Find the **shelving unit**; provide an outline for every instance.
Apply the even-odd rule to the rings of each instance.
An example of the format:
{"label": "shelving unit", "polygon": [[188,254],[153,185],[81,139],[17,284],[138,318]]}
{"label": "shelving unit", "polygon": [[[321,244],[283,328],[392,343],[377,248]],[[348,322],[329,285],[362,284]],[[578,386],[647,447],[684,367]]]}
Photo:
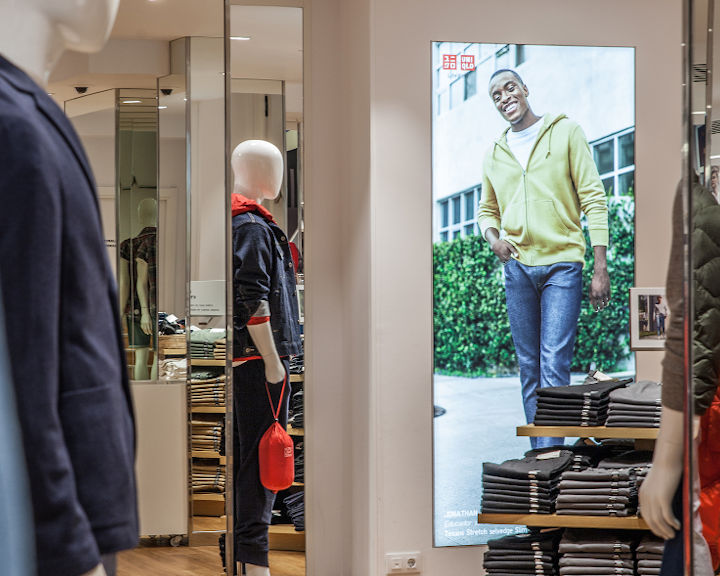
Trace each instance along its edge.
{"label": "shelving unit", "polygon": [[[521,525],[537,527],[557,527],[611,529],[648,530],[649,528],[643,519],[637,516],[623,517],[601,516],[582,516],[551,514],[487,514],[479,513],[478,518],[478,524],[498,524]],[[539,437],[574,437],[603,439],[622,438],[635,440],[635,449],[651,449],[658,434],[659,428],[649,428],[564,426],[536,426],[532,424],[517,426],[516,432],[518,436]]]}

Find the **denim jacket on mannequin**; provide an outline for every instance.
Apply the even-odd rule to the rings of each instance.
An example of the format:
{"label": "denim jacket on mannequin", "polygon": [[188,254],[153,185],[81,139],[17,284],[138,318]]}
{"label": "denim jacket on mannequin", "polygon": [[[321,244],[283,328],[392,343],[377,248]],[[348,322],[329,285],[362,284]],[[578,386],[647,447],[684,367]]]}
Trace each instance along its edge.
{"label": "denim jacket on mannequin", "polygon": [[290,356],[302,353],[298,315],[298,305],[295,283],[295,270],[287,237],[277,224],[266,219],[257,212],[250,211],[232,216],[233,244],[234,329],[233,358],[260,357],[247,329],[247,323],[257,310],[263,300],[269,303],[271,326],[277,351],[280,356]]}

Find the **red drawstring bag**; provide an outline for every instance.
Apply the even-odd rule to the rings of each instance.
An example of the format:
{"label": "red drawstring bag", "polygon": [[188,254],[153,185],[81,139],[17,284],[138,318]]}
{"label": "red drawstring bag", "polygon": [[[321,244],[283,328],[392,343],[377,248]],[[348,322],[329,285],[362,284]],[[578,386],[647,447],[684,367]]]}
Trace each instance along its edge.
{"label": "red drawstring bag", "polygon": [[262,437],[259,444],[259,459],[260,479],[263,486],[274,493],[288,488],[292,485],[294,478],[294,447],[292,439],[278,421],[278,417],[287,380],[287,374],[284,379],[279,403],[277,409],[274,408],[267,381],[265,384],[272,413],[275,421],[267,430]]}

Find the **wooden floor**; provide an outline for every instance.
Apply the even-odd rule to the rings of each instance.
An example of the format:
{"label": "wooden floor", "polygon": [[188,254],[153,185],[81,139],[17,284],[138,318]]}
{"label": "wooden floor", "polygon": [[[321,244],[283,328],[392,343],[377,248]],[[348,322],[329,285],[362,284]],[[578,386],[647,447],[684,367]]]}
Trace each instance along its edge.
{"label": "wooden floor", "polygon": [[[224,572],[220,559],[217,546],[210,546],[194,547],[182,546],[174,548],[167,546],[141,546],[133,550],[123,552],[118,555],[118,569],[117,576],[223,576]],[[304,553],[271,551],[270,556],[270,566],[272,576],[305,576],[305,560]]]}

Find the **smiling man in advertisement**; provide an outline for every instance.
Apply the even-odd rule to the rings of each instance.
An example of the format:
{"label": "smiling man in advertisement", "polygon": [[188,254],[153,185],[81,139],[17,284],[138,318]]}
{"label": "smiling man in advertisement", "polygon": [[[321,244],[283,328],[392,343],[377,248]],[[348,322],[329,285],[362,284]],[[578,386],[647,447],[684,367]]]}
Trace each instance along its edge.
{"label": "smiling man in advertisement", "polygon": [[[580,215],[585,215],[594,255],[594,272],[590,287],[590,301],[595,312],[604,309],[610,300],[610,283],[606,259],[609,232],[606,193],[582,128],[563,114],[537,116],[528,102],[530,91],[516,71],[500,68],[489,79],[489,94],[497,110],[510,125],[490,147],[484,160],[482,191],[478,214],[480,231],[499,260],[503,262],[508,316],[519,367],[523,402],[527,422],[532,423],[535,417],[538,388],[569,385],[574,342],[582,303],[582,275],[586,246]],[[562,444],[563,438],[541,438],[530,438],[533,448]]]}

